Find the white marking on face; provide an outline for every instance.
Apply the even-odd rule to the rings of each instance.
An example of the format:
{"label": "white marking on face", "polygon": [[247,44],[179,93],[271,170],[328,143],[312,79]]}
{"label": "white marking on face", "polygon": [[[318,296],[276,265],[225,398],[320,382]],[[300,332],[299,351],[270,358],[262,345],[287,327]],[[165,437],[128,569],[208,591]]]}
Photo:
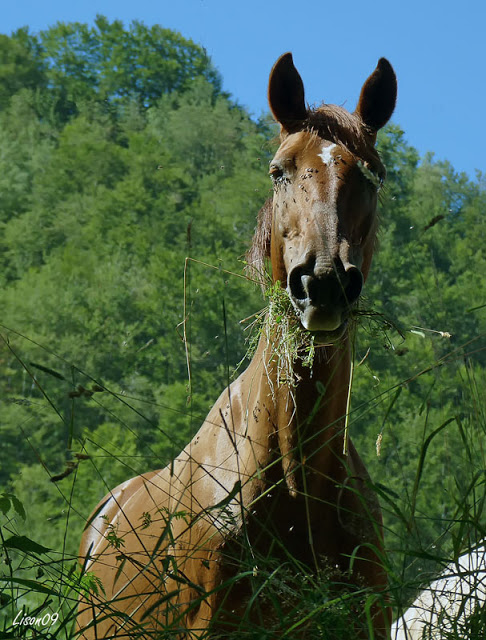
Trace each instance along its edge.
{"label": "white marking on face", "polygon": [[331,163],[334,159],[332,153],[334,149],[335,149],[337,145],[332,143],[332,144],[325,146],[323,144],[322,151],[322,152],[318,155],[326,166]]}

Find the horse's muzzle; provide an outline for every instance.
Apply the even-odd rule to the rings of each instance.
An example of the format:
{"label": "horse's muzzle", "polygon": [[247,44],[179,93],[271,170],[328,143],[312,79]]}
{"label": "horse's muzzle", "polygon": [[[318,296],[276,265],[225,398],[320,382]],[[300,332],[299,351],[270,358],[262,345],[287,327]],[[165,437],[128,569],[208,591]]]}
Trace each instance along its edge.
{"label": "horse's muzzle", "polygon": [[303,327],[312,332],[338,332],[343,326],[342,334],[351,308],[359,297],[363,284],[363,277],[360,270],[352,264],[345,268],[341,265],[335,265],[323,274],[316,275],[304,267],[300,266],[295,266],[289,274],[287,290],[291,301],[298,314]]}

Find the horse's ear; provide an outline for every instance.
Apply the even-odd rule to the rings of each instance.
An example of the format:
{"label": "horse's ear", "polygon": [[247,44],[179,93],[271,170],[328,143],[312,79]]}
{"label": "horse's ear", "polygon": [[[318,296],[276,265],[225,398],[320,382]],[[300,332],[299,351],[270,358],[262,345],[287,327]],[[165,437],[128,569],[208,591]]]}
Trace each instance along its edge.
{"label": "horse's ear", "polygon": [[371,131],[375,133],[387,123],[393,113],[395,106],[397,94],[397,82],[394,70],[389,62],[385,58],[381,58],[378,62],[376,69],[366,81],[362,88],[356,112],[361,118],[364,123]]}
{"label": "horse's ear", "polygon": [[280,57],[274,65],[270,74],[268,93],[268,97],[269,105],[275,119],[281,124],[283,129],[289,133],[300,128],[301,122],[307,118],[307,111],[304,96],[304,88],[302,80],[298,72],[293,63],[292,53],[286,53]]}

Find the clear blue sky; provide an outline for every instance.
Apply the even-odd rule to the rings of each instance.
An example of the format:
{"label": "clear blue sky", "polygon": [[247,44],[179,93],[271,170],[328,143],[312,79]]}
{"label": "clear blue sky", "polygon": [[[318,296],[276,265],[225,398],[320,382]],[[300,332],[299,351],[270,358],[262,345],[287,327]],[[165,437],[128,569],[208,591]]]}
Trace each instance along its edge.
{"label": "clear blue sky", "polygon": [[92,22],[97,13],[129,23],[134,19],[174,29],[204,46],[222,75],[225,89],[257,116],[266,110],[266,88],[269,70],[279,54],[290,50],[305,82],[307,100],[312,104],[323,100],[354,108],[362,83],[374,68],[379,57],[386,56],[396,69],[399,85],[399,102],[393,119],[405,130],[407,140],[422,153],[434,151],[437,158],[449,160],[458,171],[465,171],[474,178],[476,168],[486,173],[486,0],[480,0],[401,0],[295,1],[215,0],[86,0],[77,3],[64,0],[1,0],[1,32],[9,34],[18,27],[28,25],[34,33],[60,21]]}

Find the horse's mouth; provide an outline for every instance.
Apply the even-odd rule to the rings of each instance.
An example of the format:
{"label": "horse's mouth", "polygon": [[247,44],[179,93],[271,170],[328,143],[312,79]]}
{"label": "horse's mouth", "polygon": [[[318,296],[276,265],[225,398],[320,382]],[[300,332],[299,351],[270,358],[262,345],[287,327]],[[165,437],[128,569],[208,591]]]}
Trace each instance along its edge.
{"label": "horse's mouth", "polygon": [[324,330],[310,331],[309,333],[313,336],[315,345],[330,345],[335,343],[340,340],[343,336],[347,328],[348,322],[346,319],[341,325],[334,330]]}
{"label": "horse's mouth", "polygon": [[347,328],[350,310],[349,306],[344,308],[339,305],[318,305],[314,304],[308,299],[295,299],[289,292],[289,297],[303,329],[308,331],[313,336],[315,345],[330,345],[340,340],[343,336]]}
{"label": "horse's mouth", "polygon": [[340,340],[344,335],[347,329],[349,312],[348,310],[338,310],[336,309],[331,312],[327,309],[316,307],[310,305],[299,312],[299,316],[302,327],[308,331],[313,336],[315,345],[329,345],[334,344]]}
{"label": "horse's mouth", "polygon": [[309,303],[304,305],[299,309],[295,304],[300,321],[304,329],[308,330],[315,338],[315,342],[324,343],[328,344],[333,341],[338,340],[344,333],[347,325],[349,310],[341,308],[337,305],[333,308],[326,306],[314,305]]}

